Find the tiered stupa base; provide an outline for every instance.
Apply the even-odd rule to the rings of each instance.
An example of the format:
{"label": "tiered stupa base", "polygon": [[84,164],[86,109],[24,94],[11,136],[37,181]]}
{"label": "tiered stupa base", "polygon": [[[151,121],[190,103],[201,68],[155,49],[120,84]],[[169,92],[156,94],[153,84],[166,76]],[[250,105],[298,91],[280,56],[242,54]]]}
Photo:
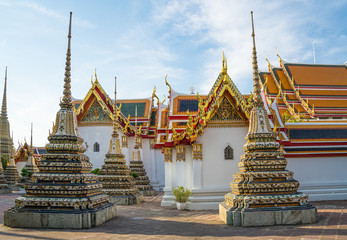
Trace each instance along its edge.
{"label": "tiered stupa base", "polygon": [[136,178],[135,179],[136,184],[135,185],[136,188],[139,189],[140,194],[144,196],[154,196],[155,194],[155,190],[153,190],[153,188],[150,184],[150,182],[149,177],[148,177],[144,168],[143,163],[142,161],[130,161],[130,166],[131,172],[135,172],[139,174],[140,175]]}
{"label": "tiered stupa base", "polygon": [[12,189],[7,185],[9,184],[0,184],[0,194],[2,194],[11,193],[12,191]]}
{"label": "tiered stupa base", "polygon": [[[3,174],[3,171],[0,165],[0,194],[9,193],[10,193],[12,192],[11,187],[10,189],[7,183]],[[1,165],[1,161],[0,163]]]}
{"label": "tiered stupa base", "polygon": [[110,203],[102,205],[100,208],[95,208],[91,210],[64,211],[54,210],[27,210],[12,208],[4,212],[4,225],[9,227],[32,228],[72,229],[84,229],[94,227],[99,225],[107,221],[116,216],[117,212],[117,208],[116,205]]}
{"label": "tiered stupa base", "polygon": [[[227,225],[231,225],[237,227],[241,226],[243,227],[260,226],[283,225],[308,224],[316,222],[317,215],[317,211],[315,207],[309,204],[298,206],[269,207],[249,208],[233,208],[225,201],[219,205],[219,215],[222,221],[224,221]],[[279,195],[278,198],[280,199],[284,199],[287,197],[284,195]],[[233,197],[231,192],[225,197]],[[300,193],[296,193],[295,195],[300,195]],[[244,196],[248,198],[252,196]],[[264,196],[261,197],[264,199]],[[240,197],[239,195],[236,197]]]}

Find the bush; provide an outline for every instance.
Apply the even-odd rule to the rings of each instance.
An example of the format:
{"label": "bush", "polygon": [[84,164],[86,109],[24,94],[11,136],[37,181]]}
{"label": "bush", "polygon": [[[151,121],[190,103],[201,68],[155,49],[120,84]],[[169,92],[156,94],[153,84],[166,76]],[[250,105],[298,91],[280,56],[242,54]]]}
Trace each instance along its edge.
{"label": "bush", "polygon": [[4,170],[5,170],[8,164],[8,159],[3,157],[1,157],[1,161],[0,164],[2,164]]}
{"label": "bush", "polygon": [[189,197],[191,193],[192,192],[188,189],[183,187],[183,186],[179,186],[175,188],[173,186],[172,189],[173,193],[175,197],[176,202],[180,202],[182,203],[186,202]]}
{"label": "bush", "polygon": [[97,175],[98,175],[102,174],[100,173],[100,169],[99,168],[96,168],[90,172]]}
{"label": "bush", "polygon": [[21,172],[21,176],[25,177],[26,176],[28,175],[28,172],[26,168],[22,168]]}
{"label": "bush", "polygon": [[132,172],[129,174],[135,178],[138,178],[139,176],[140,175],[136,172]]}

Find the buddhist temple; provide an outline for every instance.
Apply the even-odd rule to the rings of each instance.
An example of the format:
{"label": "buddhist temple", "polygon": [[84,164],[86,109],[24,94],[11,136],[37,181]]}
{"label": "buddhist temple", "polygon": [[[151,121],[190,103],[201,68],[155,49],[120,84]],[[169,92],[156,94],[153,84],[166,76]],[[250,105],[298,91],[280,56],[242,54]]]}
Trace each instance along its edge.
{"label": "buddhist temple", "polygon": [[33,146],[31,147],[24,139],[24,143],[19,143],[19,145],[14,157],[15,162],[18,172],[21,172],[22,169],[26,167],[25,166],[28,162],[30,147],[32,150],[32,155],[36,165],[37,167],[38,160],[39,162],[43,154],[47,153],[47,152],[44,147],[39,147]]}
{"label": "buddhist temple", "polygon": [[71,101],[71,44],[71,21],[72,13],[70,12],[68,43],[66,58],[63,96],[60,102],[60,108],[56,116],[55,126],[52,133],[48,138],[49,142],[46,146],[47,153],[43,155],[41,160],[38,164],[39,171],[32,176],[32,181],[25,186],[26,194],[16,199],[15,206],[4,213],[4,225],[11,227],[48,228],[73,228],[78,229],[94,227],[110,219],[116,215],[116,206],[109,202],[109,198],[107,194],[102,193],[102,184],[97,181],[97,176],[91,173],[92,166],[87,156],[83,154],[86,148],[82,145],[83,140],[79,135],[76,123],[76,119]]}
{"label": "buddhist temple", "polygon": [[241,160],[239,164],[240,172],[233,175],[234,180],[231,184],[232,192],[225,196],[225,201],[219,205],[219,215],[226,224],[236,226],[252,226],[312,223],[316,221],[316,209],[308,203],[308,196],[303,193],[297,192],[299,184],[293,177],[294,173],[289,171],[285,170],[287,163],[282,149],[280,145],[276,140],[276,134],[271,130],[270,122],[261,97],[261,92],[256,51],[253,18],[253,12],[251,12],[252,18],[253,58],[252,57],[253,73],[253,97],[252,108],[249,119],[249,129],[245,139],[246,143],[243,148],[246,153],[241,156]]}
{"label": "buddhist temple", "polygon": [[4,174],[4,170],[1,161],[0,163],[0,194],[5,193],[10,193],[12,192],[11,187],[10,189],[5,178]]}
{"label": "buddhist temple", "polygon": [[[135,121],[142,130],[138,137],[141,139],[142,147],[140,151],[142,155],[144,168],[146,169],[150,182],[154,189],[158,191],[164,187],[164,164],[160,146],[155,147],[156,143],[158,115],[158,103],[161,110],[163,105],[159,100],[155,94],[155,88],[151,97],[143,99],[117,99],[117,106],[122,105],[120,115],[118,119],[120,129],[119,134],[121,141],[122,154],[124,154],[128,166],[129,166],[135,144]],[[104,159],[105,155],[108,151],[111,138],[111,133],[113,130],[113,101],[102,87],[101,81],[95,73],[90,89],[83,100],[74,99],[73,103],[75,112],[77,116],[77,123],[79,132],[85,141],[85,145],[87,149],[86,153],[90,158],[95,168],[100,168],[105,163],[99,160]],[[135,109],[137,109],[137,118],[135,115]]]}
{"label": "buddhist temple", "polygon": [[[233,175],[239,172],[238,160],[245,154],[243,147],[246,143],[244,139],[248,132],[253,98],[251,94],[242,94],[228,69],[226,52],[221,59],[222,71],[216,73],[216,78],[209,92],[197,94],[193,92],[178,92],[170,81],[170,76],[163,75],[163,82],[169,89],[164,98],[159,100],[155,86],[152,95],[142,99],[117,99],[117,106],[122,105],[119,118],[121,149],[129,166],[134,152],[139,152],[146,173],[154,190],[165,192],[161,206],[175,206],[175,201],[171,187],[182,186],[191,189],[192,193],[187,205],[187,209],[218,209],[219,203],[223,202],[233,180]],[[347,128],[346,88],[347,84],[347,71],[346,64],[335,65],[294,63],[287,61],[275,51],[275,45],[273,53],[278,56],[278,63],[268,62],[267,70],[259,72],[261,97],[268,117],[271,130],[275,133],[276,141],[281,145],[288,169],[295,172],[295,178],[300,183],[298,191],[306,193],[311,201],[322,200],[340,200],[347,199],[347,176],[344,171],[347,167],[347,138],[345,132]],[[102,87],[106,79],[98,79],[95,72],[91,82],[91,87],[83,99],[74,99],[73,104],[79,132],[85,140],[86,153],[95,168],[101,168],[105,154],[108,150],[111,138],[113,113],[113,101],[106,92],[112,91]],[[141,147],[133,151],[138,140]],[[139,134],[135,124],[142,128]],[[136,119],[135,108],[138,112]]]}
{"label": "buddhist temple", "polygon": [[35,160],[33,151],[32,146],[33,146],[33,142],[32,123],[31,126],[31,135],[30,148],[28,152],[28,161],[25,166],[25,169],[26,167],[28,173],[31,175],[39,171],[36,164],[36,160]]}
{"label": "buddhist temple", "polygon": [[121,141],[119,137],[119,124],[118,119],[120,115],[121,104],[118,110],[116,106],[116,88],[115,90],[115,99],[113,109],[113,126],[112,137],[109,146],[109,150],[105,156],[106,157],[104,161],[105,163],[100,171],[101,175],[100,174],[99,179],[103,186],[103,192],[110,196],[110,201],[118,205],[131,205],[139,203],[139,190],[135,186],[135,182],[134,178],[130,174],[130,170],[126,164],[126,160],[124,158],[124,154],[122,154]]}
{"label": "buddhist temple", "polygon": [[7,68],[6,66],[5,75],[4,91],[3,96],[2,107],[0,117],[0,145],[1,157],[5,157],[8,161],[10,157],[12,152],[13,145],[13,141],[10,135],[10,125],[8,120],[7,111]]}
{"label": "buddhist temple", "polygon": [[[140,149],[142,144],[140,139],[139,136],[141,133],[141,125],[137,132],[136,130],[135,136],[135,140],[134,138],[135,143],[132,156],[132,160],[130,162],[130,169],[132,173],[137,173],[138,175],[135,179],[135,187],[139,190],[142,195],[147,196],[151,196],[155,194],[151,185],[150,186],[150,182],[149,178],[146,173],[143,163],[141,159],[141,154]],[[136,118],[137,116],[137,107],[136,109]],[[137,126],[137,123],[134,125]]]}

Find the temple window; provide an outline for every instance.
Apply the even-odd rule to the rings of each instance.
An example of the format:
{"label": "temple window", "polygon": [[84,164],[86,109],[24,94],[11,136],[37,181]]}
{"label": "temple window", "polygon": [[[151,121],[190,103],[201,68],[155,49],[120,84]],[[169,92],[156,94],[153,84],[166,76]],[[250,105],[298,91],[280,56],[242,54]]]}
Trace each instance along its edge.
{"label": "temple window", "polygon": [[234,155],[233,150],[229,145],[224,149],[224,156],[225,160],[232,160],[234,159]]}
{"label": "temple window", "polygon": [[98,142],[95,142],[94,147],[94,152],[99,152],[100,150],[100,146]]}

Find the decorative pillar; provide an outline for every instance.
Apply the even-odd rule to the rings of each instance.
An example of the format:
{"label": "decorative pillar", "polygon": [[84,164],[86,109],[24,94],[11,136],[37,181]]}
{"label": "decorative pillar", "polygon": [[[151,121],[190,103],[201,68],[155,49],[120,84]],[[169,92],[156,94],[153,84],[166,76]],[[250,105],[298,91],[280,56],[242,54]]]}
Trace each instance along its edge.
{"label": "decorative pillar", "polygon": [[122,136],[122,148],[128,148],[128,136]]}
{"label": "decorative pillar", "polygon": [[186,146],[184,145],[177,145],[176,148],[176,172],[175,176],[176,180],[176,185],[178,186],[182,186],[186,187],[185,184],[185,163],[186,155],[185,157],[186,150]]}
{"label": "decorative pillar", "polygon": [[150,151],[149,149],[150,163],[150,173],[151,171],[150,178],[151,184],[156,191],[160,191],[159,182],[158,183],[157,172],[156,159],[154,147],[155,141],[155,139],[149,139],[149,145]]}
{"label": "decorative pillar", "polygon": [[203,160],[202,151],[202,144],[192,144],[192,150],[193,168],[193,188],[196,189],[201,188],[202,186],[202,158]]}

